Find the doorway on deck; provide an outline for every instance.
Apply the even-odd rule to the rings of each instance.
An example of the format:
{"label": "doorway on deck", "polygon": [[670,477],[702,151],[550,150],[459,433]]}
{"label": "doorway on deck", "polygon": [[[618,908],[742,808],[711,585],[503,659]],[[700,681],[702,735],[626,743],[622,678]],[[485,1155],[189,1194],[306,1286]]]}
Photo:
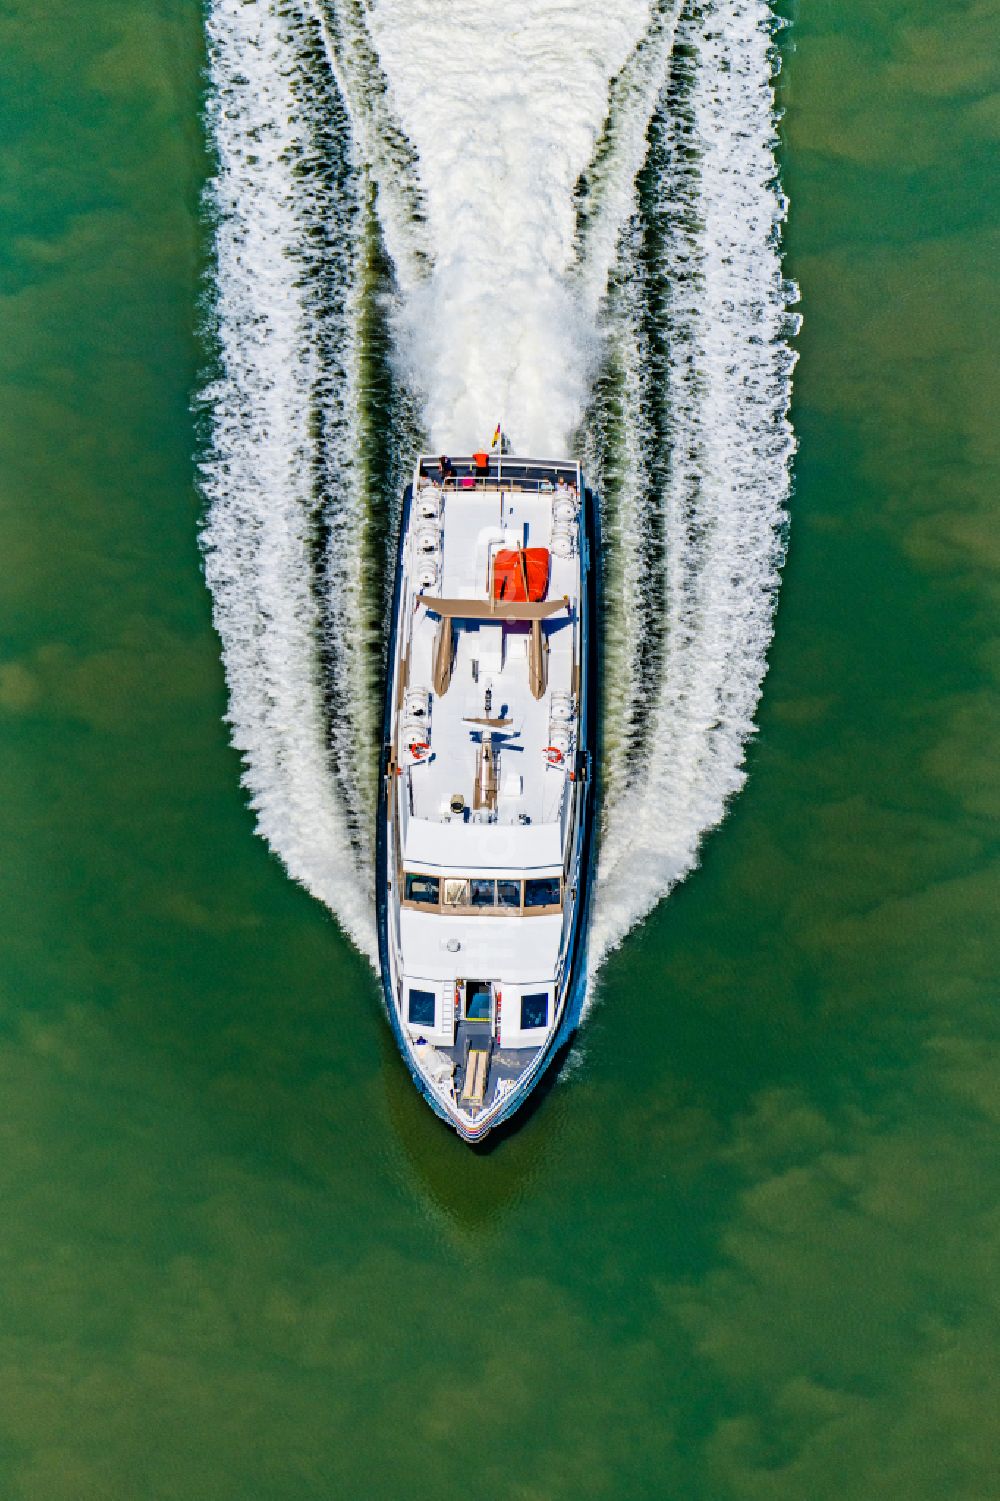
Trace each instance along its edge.
{"label": "doorway on deck", "polygon": [[492,987],[489,981],[467,980],[464,983],[464,1016],[467,1021],[489,1024],[492,1022]]}

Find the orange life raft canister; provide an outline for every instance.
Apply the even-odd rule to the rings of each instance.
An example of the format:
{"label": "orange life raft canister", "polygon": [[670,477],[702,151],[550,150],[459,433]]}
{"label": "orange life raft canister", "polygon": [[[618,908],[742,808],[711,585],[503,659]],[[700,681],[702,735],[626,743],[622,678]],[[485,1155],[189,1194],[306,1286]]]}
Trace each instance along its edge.
{"label": "orange life raft canister", "polygon": [[[493,575],[493,599],[513,602],[540,601],[544,599],[547,591],[549,575],[549,551],[544,548],[528,548],[521,550],[499,550],[495,556]],[[525,578],[527,582],[527,595],[525,591]]]}

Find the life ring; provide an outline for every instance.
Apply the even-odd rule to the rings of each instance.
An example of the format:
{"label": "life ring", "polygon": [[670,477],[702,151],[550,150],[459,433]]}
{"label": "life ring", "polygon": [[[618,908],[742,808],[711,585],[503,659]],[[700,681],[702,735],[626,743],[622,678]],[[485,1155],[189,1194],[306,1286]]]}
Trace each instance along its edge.
{"label": "life ring", "polygon": [[558,746],[550,745],[545,748],[544,753],[548,765],[554,767],[561,765],[564,760],[564,753]]}
{"label": "life ring", "polygon": [[430,754],[430,745],[425,741],[412,741],[409,746],[410,755],[417,759],[422,759]]}

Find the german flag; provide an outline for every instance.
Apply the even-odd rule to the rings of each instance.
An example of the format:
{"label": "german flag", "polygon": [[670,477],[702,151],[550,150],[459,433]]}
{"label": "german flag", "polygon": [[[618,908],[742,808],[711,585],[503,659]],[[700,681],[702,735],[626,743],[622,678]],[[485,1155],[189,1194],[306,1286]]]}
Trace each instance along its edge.
{"label": "german flag", "polygon": [[494,432],[491,444],[491,449],[495,449],[501,441],[501,425],[498,423]]}

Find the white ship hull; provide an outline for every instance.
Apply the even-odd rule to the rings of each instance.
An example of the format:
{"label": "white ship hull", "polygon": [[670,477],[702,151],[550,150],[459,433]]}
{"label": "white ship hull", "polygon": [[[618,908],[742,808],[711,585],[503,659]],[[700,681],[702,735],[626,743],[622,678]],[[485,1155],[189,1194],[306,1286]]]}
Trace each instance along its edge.
{"label": "white ship hull", "polygon": [[494,456],[477,474],[471,460],[456,459],[442,484],[437,459],[421,458],[404,501],[390,637],[377,845],[378,927],[384,997],[390,1024],[415,1081],[431,1107],[469,1142],[478,1142],[521,1107],[576,1027],[583,999],[593,850],[596,719],[594,656],[596,509],[576,464]]}

